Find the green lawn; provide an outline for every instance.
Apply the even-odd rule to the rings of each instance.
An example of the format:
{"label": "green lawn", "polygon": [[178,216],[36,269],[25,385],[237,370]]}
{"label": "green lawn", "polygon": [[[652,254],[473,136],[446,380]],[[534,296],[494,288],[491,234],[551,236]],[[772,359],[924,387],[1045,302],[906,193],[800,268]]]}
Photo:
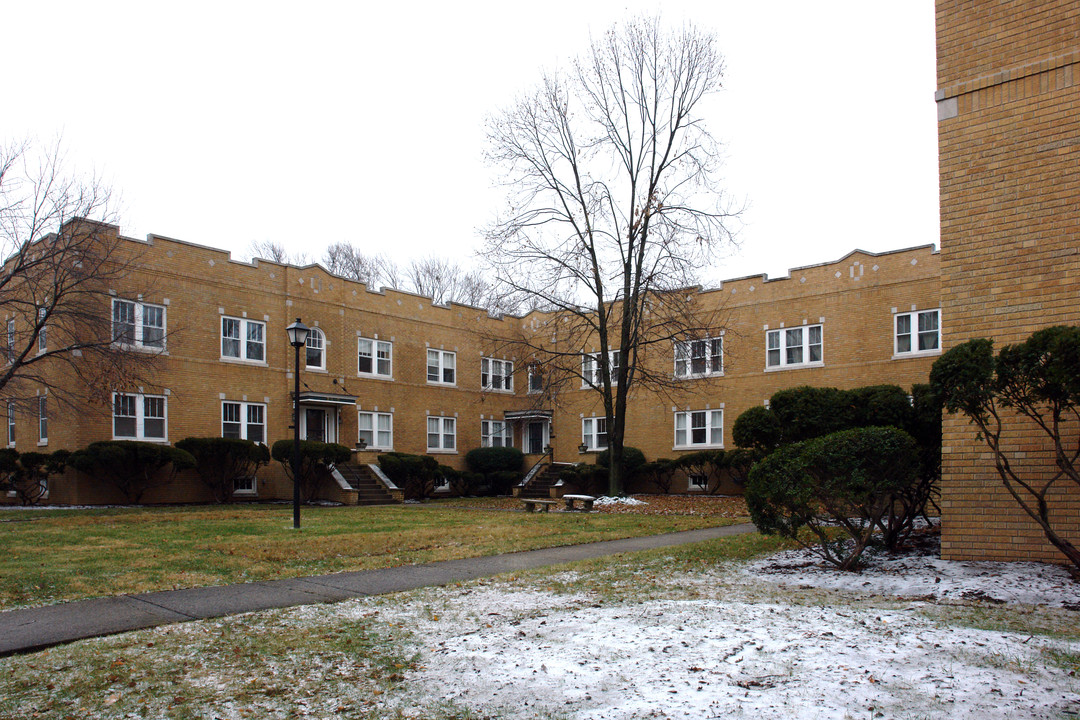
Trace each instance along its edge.
{"label": "green lawn", "polygon": [[462,506],[304,507],[301,531],[292,530],[291,505],[259,505],[63,510],[7,510],[0,513],[0,610],[117,594],[244,582],[396,566],[725,525],[736,520],[717,516],[580,513],[529,514],[466,505]]}

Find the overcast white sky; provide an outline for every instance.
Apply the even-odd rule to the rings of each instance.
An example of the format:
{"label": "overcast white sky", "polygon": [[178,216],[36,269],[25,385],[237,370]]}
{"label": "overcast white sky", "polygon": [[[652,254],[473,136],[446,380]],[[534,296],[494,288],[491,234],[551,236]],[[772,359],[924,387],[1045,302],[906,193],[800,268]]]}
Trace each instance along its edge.
{"label": "overcast white sky", "polygon": [[856,248],[878,251],[939,242],[933,1],[781,0],[550,1],[542,3],[464,2],[48,2],[13,2],[5,10],[5,101],[0,113],[0,142],[29,138],[48,143],[59,135],[76,167],[101,173],[123,196],[122,230],[135,238],[153,233],[230,250],[242,258],[253,240],[272,240],[317,257],[330,242],[347,241],[402,261],[434,253],[466,261],[500,199],[495,171],[483,163],[483,119],[535,85],[542,69],[563,65],[612,23],[640,13],[656,14],[673,25],[688,20],[715,32],[726,59],[726,90],[710,104],[706,125],[726,147],[725,186],[733,196],[747,201],[736,254],[706,274],[713,280],[763,272],[778,277],[790,267],[834,260]]}

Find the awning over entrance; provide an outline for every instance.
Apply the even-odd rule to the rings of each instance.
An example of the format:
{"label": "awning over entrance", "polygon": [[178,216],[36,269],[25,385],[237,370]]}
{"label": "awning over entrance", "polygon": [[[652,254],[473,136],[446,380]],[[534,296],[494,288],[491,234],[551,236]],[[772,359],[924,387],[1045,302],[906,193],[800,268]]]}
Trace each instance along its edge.
{"label": "awning over entrance", "polygon": [[356,405],[356,397],[350,395],[330,393],[322,393],[310,391],[300,392],[300,404],[343,406]]}
{"label": "awning over entrance", "polygon": [[504,419],[508,421],[551,420],[553,416],[553,411],[549,410],[528,410],[524,411],[504,411]]}

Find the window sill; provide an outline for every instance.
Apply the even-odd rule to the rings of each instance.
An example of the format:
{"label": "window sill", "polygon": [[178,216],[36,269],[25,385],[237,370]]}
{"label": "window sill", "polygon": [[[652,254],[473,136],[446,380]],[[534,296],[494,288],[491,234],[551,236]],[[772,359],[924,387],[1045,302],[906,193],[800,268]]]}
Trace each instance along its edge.
{"label": "window sill", "polygon": [[257,491],[253,490],[234,490],[232,494],[234,498],[235,497],[257,497]]}
{"label": "window sill", "polygon": [[364,373],[358,372],[356,377],[363,379],[367,379],[387,381],[392,382],[394,379],[392,375],[388,375],[373,373]]}
{"label": "window sill", "polygon": [[158,355],[169,355],[168,350],[164,347],[156,347],[137,344],[116,343],[112,343],[112,347],[126,351],[130,351]]}
{"label": "window sill", "polygon": [[715,449],[723,449],[725,445],[721,444],[707,444],[685,445],[680,446],[678,445],[672,445],[672,451],[693,451]]}
{"label": "window sill", "polygon": [[443,382],[439,382],[428,380],[427,385],[446,387],[456,387],[456,382],[451,383]]}
{"label": "window sill", "polygon": [[428,448],[426,452],[429,454],[450,455],[457,455],[458,451],[455,449],[451,450],[447,449],[436,449]]}
{"label": "window sill", "polygon": [[264,360],[246,360],[248,359],[221,356],[220,361],[226,363],[262,367],[269,367],[268,363]]}
{"label": "window sill", "polygon": [[148,438],[128,436],[113,436],[112,441],[132,441],[162,444],[170,444],[167,438]]}
{"label": "window sill", "polygon": [[821,361],[822,362],[815,362],[795,364],[785,365],[773,367],[768,367],[764,368],[764,372],[775,372],[823,367],[825,362]]}
{"label": "window sill", "polygon": [[682,375],[675,375],[674,378],[677,381],[683,381],[704,379],[716,377],[722,377],[726,374],[722,371],[721,372],[705,373]]}
{"label": "window sill", "polygon": [[941,349],[921,351],[916,351],[901,353],[894,353],[891,358],[893,360],[899,360],[922,357],[932,357],[941,355]]}
{"label": "window sill", "polygon": [[490,387],[483,387],[482,385],[481,390],[483,392],[488,392],[500,394],[505,395],[513,395],[514,393],[513,389],[497,389]]}
{"label": "window sill", "polygon": [[37,446],[40,447],[45,447],[49,444],[47,439],[44,440],[40,440],[37,442]]}

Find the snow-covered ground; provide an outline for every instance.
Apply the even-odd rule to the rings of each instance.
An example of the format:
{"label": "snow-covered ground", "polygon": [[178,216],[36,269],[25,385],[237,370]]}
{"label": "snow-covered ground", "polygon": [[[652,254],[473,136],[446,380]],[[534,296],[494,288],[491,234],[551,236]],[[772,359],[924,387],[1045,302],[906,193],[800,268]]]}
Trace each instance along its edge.
{"label": "snow-covered ground", "polygon": [[[385,711],[401,710],[406,717],[425,717],[432,708],[451,706],[469,710],[478,717],[615,719],[646,718],[1064,718],[1080,716],[1080,679],[1076,678],[1080,642],[1027,633],[995,632],[947,624],[920,610],[937,603],[997,607],[1004,603],[1032,612],[1070,613],[1080,606],[1080,588],[1063,569],[1033,564],[957,563],[926,557],[874,561],[874,567],[856,575],[823,568],[809,554],[794,552],[752,563],[666,577],[664,597],[610,602],[590,591],[566,594],[510,581],[446,589],[427,589],[409,595],[344,604],[337,611],[370,613],[374,605],[380,619],[412,628],[421,647],[421,670],[408,673],[402,696],[386,698]],[[785,584],[799,589],[822,588],[828,592],[793,599]],[[575,583],[576,575],[551,579],[551,583]]]}

